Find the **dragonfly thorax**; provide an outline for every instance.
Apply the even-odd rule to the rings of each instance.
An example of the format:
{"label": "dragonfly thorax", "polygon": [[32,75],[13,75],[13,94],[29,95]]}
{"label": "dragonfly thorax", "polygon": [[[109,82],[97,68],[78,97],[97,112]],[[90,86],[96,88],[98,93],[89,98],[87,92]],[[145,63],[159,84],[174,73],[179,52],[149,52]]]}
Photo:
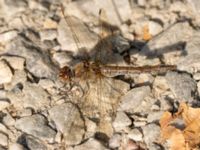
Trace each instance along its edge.
{"label": "dragonfly thorax", "polygon": [[69,67],[68,66],[64,66],[63,69],[62,67],[59,73],[59,77],[63,80],[68,81],[72,80],[70,79],[73,78],[74,76],[74,70],[73,70]]}

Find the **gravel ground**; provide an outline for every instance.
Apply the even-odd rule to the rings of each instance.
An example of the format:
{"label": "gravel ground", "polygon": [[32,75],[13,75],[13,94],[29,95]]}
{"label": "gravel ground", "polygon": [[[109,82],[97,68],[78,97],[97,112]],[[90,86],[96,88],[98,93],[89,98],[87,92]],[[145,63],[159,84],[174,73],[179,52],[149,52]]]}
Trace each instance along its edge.
{"label": "gravel ground", "polygon": [[[180,102],[186,102],[192,105],[199,106],[200,81],[200,10],[200,0],[194,0],[109,0],[105,1],[95,0],[13,0],[0,0],[0,126],[0,150],[83,150],[87,149],[102,150],[110,149],[128,150],[147,149],[154,150],[165,149],[165,144],[159,142],[160,129],[159,120],[164,111],[176,111]],[[146,73],[127,75],[117,78],[107,78],[99,84],[101,89],[84,94],[84,90],[88,87],[80,81],[81,86],[77,85],[70,89],[68,83],[63,83],[58,76],[60,68],[67,65],[71,67],[81,61],[81,58],[85,57],[85,51],[80,51],[66,22],[61,12],[61,2],[64,7],[65,14],[69,15],[75,24],[72,24],[78,37],[78,46],[85,49],[89,56],[93,55],[100,44],[99,40],[98,12],[102,8],[106,11],[108,24],[121,33],[116,36],[106,40],[111,40],[114,45],[112,55],[106,51],[102,60],[110,64],[127,65],[125,54],[129,57],[129,63],[135,66],[166,64],[171,65],[177,65],[177,71],[169,71],[163,74],[154,74]],[[97,79],[90,83],[89,89],[95,89],[98,84]],[[144,40],[145,27],[148,27],[149,41]],[[103,109],[110,109],[115,115],[103,114]],[[104,106],[100,105],[99,96],[109,105]]]}

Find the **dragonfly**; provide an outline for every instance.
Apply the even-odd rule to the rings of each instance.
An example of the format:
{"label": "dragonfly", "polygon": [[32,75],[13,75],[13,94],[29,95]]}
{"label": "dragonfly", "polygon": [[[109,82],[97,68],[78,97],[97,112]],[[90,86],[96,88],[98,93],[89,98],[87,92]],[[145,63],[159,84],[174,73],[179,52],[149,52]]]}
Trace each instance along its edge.
{"label": "dragonfly", "polygon": [[[103,133],[109,137],[113,134],[112,120],[114,119],[118,104],[120,103],[120,97],[126,93],[129,89],[129,85],[122,81],[113,78],[120,75],[132,74],[149,73],[164,73],[171,70],[176,70],[176,65],[166,65],[146,66],[133,67],[135,66],[110,65],[106,64],[112,57],[105,57],[105,54],[112,54],[112,42],[109,41],[109,38],[114,34],[113,31],[108,29],[107,26],[109,24],[104,25],[107,19],[105,11],[102,8],[99,12],[99,21],[100,29],[98,46],[95,46],[96,53],[92,58],[88,56],[84,58],[86,59],[78,63],[73,66],[65,66],[60,69],[59,76],[63,82],[71,83],[71,86],[75,85],[79,85],[84,92],[83,96],[77,103],[83,112],[84,116],[86,116],[92,120],[97,120],[98,128],[96,132]],[[75,42],[80,42],[76,33],[75,27],[73,24],[73,20],[70,16],[66,14],[62,6],[62,11],[65,21],[71,32]],[[77,43],[77,47],[79,48]]]}

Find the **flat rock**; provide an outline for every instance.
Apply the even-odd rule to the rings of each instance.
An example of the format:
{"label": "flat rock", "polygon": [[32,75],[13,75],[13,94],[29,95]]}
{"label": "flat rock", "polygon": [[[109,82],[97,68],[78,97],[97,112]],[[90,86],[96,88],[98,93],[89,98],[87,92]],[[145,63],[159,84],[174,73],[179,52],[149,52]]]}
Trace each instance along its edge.
{"label": "flat rock", "polygon": [[103,146],[100,142],[94,139],[89,139],[89,140],[82,144],[74,147],[74,150],[84,150],[88,149],[95,150],[109,150],[107,148]]}
{"label": "flat rock", "polygon": [[61,131],[63,133],[66,145],[70,145],[78,144],[82,141],[83,135],[85,132],[84,128],[84,123],[77,108],[73,104],[69,103],[65,103],[57,106],[55,106],[49,110],[50,117],[54,122],[56,126],[57,130]]}
{"label": "flat rock", "polygon": [[11,82],[12,78],[13,75],[11,70],[7,64],[6,63],[6,62],[1,60],[0,63],[0,84],[8,83]]}
{"label": "flat rock", "polygon": [[136,88],[135,88],[131,90],[125,95],[121,97],[121,103],[118,109],[118,110],[125,111],[133,111],[134,113],[134,109],[138,107],[142,102],[145,98],[146,97],[150,94],[150,90],[151,91],[149,86],[144,86]]}
{"label": "flat rock", "polygon": [[109,147],[114,149],[115,148],[119,147],[121,143],[121,140],[122,138],[120,134],[115,134],[110,138],[109,143]]}
{"label": "flat rock", "polygon": [[163,114],[163,113],[164,112],[160,111],[155,112],[157,111],[153,112],[152,112],[148,114],[147,119],[148,124],[149,123],[156,122],[156,123],[159,122],[160,119]]}
{"label": "flat rock", "polygon": [[140,131],[136,128],[132,129],[128,134],[128,137],[133,140],[136,141],[142,141],[143,140],[143,136],[141,132],[142,131]]}
{"label": "flat rock", "polygon": [[56,133],[56,132],[47,125],[47,121],[44,116],[38,115],[32,115],[34,116],[24,117],[17,120],[15,126],[17,129],[22,131],[26,133],[34,136],[40,138],[38,139],[47,140],[48,142],[52,142],[54,140]]}
{"label": "flat rock", "polygon": [[191,101],[193,100],[195,95],[192,94],[196,91],[196,83],[195,81],[189,74],[183,73],[180,74],[176,72],[168,72],[166,75],[167,82],[169,86],[176,98],[180,101]]}
{"label": "flat rock", "polygon": [[17,143],[10,143],[9,146],[9,150],[24,150],[25,149],[21,144]]}

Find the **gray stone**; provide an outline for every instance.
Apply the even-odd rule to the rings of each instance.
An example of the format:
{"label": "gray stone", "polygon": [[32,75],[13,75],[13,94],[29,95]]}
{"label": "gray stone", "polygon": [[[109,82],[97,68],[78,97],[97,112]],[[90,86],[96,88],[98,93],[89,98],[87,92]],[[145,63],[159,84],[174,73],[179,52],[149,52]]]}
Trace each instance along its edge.
{"label": "gray stone", "polygon": [[113,126],[116,131],[122,130],[130,125],[131,125],[132,122],[131,121],[125,113],[120,111],[121,112],[117,112],[116,117],[113,123]]}
{"label": "gray stone", "polygon": [[36,138],[29,135],[26,135],[25,138],[26,143],[28,148],[31,150],[47,150],[48,149],[46,145],[40,140]]}
{"label": "gray stone", "polygon": [[6,114],[3,118],[3,123],[7,126],[13,126],[15,123],[15,119],[9,114],[11,113],[6,112]]}
{"label": "gray stone", "polygon": [[160,135],[160,127],[158,125],[154,124],[149,124],[147,125],[142,127],[142,129],[144,137],[144,141],[147,145],[148,148],[153,147],[154,147],[154,141],[156,144],[156,141],[160,140],[158,139]]}
{"label": "gray stone", "polygon": [[52,142],[54,140],[56,133],[56,132],[47,125],[47,121],[44,116],[38,115],[32,115],[34,116],[24,117],[17,120],[15,126],[17,129],[22,131],[26,133],[34,136],[39,138],[40,139],[47,140],[48,142]]}
{"label": "gray stone", "polygon": [[51,118],[54,122],[56,126],[57,130],[62,132],[64,136],[65,142],[67,145],[71,145],[78,144],[82,141],[83,136],[85,132],[84,128],[84,123],[81,117],[81,115],[76,106],[70,103],[65,103],[57,106],[55,106],[49,110],[49,114]]}
{"label": "gray stone", "polygon": [[196,88],[196,83],[194,79],[192,79],[190,75],[185,73],[182,73],[180,74],[176,72],[169,72],[166,74],[166,78],[169,86],[176,98],[180,101],[189,101],[193,100],[194,95],[193,94],[196,90],[197,86]]}
{"label": "gray stone", "polygon": [[20,36],[18,36],[8,44],[7,49],[7,53],[11,55],[15,55],[23,57],[26,59],[26,67],[34,76],[42,78],[42,77],[51,78],[55,78],[57,74],[57,70],[58,71],[52,63],[48,55],[47,56],[47,52],[44,51],[40,48],[29,41],[28,41],[24,38]]}
{"label": "gray stone", "polygon": [[38,109],[42,109],[44,107],[49,105],[50,103],[49,94],[41,87],[35,84],[32,84],[28,82],[27,81],[24,85],[23,90],[24,97],[23,98],[23,105],[24,107],[28,107],[33,108],[37,110]]}
{"label": "gray stone", "polygon": [[10,68],[9,67],[6,63],[6,62],[1,60],[0,63],[0,84],[8,83],[11,82],[13,75]]}
{"label": "gray stone", "polygon": [[84,143],[80,145],[74,147],[74,150],[87,150],[85,149],[92,150],[109,150],[107,148],[103,146],[100,142],[94,139],[90,139],[88,140]]}
{"label": "gray stone", "polygon": [[145,98],[146,97],[150,94],[150,90],[151,91],[149,86],[145,86],[141,87],[135,88],[131,90],[125,95],[121,97],[121,101],[122,101],[118,109],[118,110],[125,111],[133,111],[134,113],[134,109],[138,107],[142,102]]}
{"label": "gray stone", "polygon": [[164,112],[160,111],[156,111],[158,112],[150,112],[147,117],[147,122],[150,123],[155,122],[159,122],[160,119]]}

